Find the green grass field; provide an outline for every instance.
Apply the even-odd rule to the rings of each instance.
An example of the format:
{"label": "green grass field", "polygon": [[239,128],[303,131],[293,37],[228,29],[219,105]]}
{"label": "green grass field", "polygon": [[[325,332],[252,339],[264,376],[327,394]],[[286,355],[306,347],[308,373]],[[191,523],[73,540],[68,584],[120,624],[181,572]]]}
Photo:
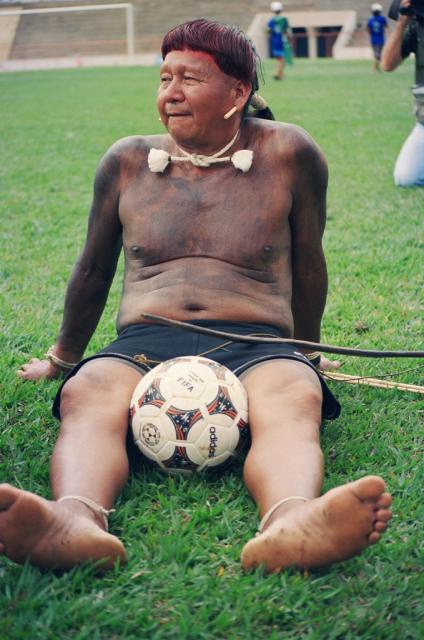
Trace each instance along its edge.
{"label": "green grass field", "polygon": [[[147,469],[134,472],[111,520],[111,530],[125,540],[129,564],[99,579],[88,565],[60,575],[0,560],[0,640],[239,639],[407,640],[424,638],[423,485],[423,395],[332,383],[344,407],[341,418],[324,426],[322,440],[327,466],[325,489],[370,473],[382,474],[394,496],[394,519],[384,539],[362,556],[314,574],[289,571],[280,575],[242,574],[239,562],[240,549],[258,526],[255,508],[243,486],[240,467],[213,479],[168,477]],[[49,460],[59,428],[49,409],[58,383],[24,384],[15,377],[15,370],[31,356],[41,356],[56,338],[68,275],[84,239],[93,175],[102,153],[120,136],[161,131],[154,105],[158,70],[154,68],[115,68],[0,74],[1,294],[1,384],[0,479],[49,497]],[[266,62],[263,92],[279,119],[299,124],[312,134],[328,158],[330,173],[328,223],[325,238],[330,284],[322,341],[367,348],[422,349],[424,295],[422,287],[424,189],[395,189],[391,173],[400,146],[412,126],[410,89],[414,66],[407,61],[395,74],[372,75],[369,62],[296,61],[281,84],[272,80],[273,64]],[[350,357],[343,360],[345,373],[381,375],[407,369],[395,379],[423,385],[424,376],[418,360],[373,360]],[[105,313],[87,353],[94,352],[114,336],[114,322],[121,282],[116,278]]]}

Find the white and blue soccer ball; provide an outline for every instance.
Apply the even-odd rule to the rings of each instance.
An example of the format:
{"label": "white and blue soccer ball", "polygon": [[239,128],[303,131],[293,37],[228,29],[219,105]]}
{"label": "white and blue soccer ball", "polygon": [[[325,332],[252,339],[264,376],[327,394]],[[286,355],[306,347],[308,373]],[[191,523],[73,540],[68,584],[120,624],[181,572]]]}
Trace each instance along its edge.
{"label": "white and blue soccer ball", "polygon": [[158,365],[143,377],[134,391],[130,407],[131,424],[135,442],[142,454],[163,470],[170,472],[186,472],[201,471],[227,463],[243,449],[249,439],[247,393],[239,379],[227,368],[209,359],[198,356],[173,358]]}

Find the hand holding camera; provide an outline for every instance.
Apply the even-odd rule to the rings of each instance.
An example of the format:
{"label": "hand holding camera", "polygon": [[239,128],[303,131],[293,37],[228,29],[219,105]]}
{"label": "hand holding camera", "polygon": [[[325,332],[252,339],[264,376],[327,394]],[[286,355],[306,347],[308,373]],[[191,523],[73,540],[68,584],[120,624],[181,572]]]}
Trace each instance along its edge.
{"label": "hand holding camera", "polygon": [[394,0],[391,5],[388,14],[389,18],[394,20],[398,20],[399,15],[411,16],[415,15],[418,20],[424,20],[424,0]]}

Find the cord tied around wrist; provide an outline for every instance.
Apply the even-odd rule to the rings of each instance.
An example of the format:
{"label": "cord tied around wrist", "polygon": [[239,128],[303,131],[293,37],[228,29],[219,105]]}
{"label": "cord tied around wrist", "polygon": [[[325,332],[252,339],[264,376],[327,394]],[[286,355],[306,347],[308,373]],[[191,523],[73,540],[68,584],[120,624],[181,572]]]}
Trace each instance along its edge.
{"label": "cord tied around wrist", "polygon": [[304,354],[307,359],[315,366],[318,367],[320,363],[321,359],[321,355],[319,352],[315,351],[315,352],[306,353]]}
{"label": "cord tied around wrist", "polygon": [[53,350],[55,345],[52,345],[48,350],[45,355],[50,362],[59,369],[63,372],[66,373],[72,370],[79,362],[72,362],[66,361],[60,358],[54,354]]}

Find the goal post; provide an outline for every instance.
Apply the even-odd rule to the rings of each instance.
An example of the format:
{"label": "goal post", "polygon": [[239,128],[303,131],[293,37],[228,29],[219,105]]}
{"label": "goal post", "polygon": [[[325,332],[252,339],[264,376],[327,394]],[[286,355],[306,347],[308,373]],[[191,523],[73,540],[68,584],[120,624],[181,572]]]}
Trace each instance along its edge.
{"label": "goal post", "polygon": [[[22,21],[27,16],[43,16],[51,20],[54,15],[57,19],[62,14],[75,15],[82,14],[86,15],[95,12],[102,12],[123,11],[125,15],[125,33],[120,41],[122,46],[123,37],[125,37],[126,47],[126,53],[128,57],[133,57],[135,53],[134,22],[134,9],[131,3],[122,3],[78,5],[63,7],[51,7],[39,9],[14,9],[0,10],[0,24],[3,17],[9,20],[13,16]],[[24,57],[37,57],[37,46],[41,48],[50,46],[54,57],[60,57],[64,55],[54,52],[54,42],[48,42],[54,39],[53,28],[51,24],[44,32],[40,29],[40,44],[33,44],[34,52],[30,51],[35,29],[31,34],[31,41],[24,42],[21,46],[22,50],[28,50]],[[69,24],[65,22],[59,29],[56,39],[66,39],[73,30],[78,33],[83,24],[73,24],[70,19]],[[74,41],[70,40],[69,46],[77,47],[79,43],[89,45],[92,38],[94,47],[96,43],[93,38],[84,34],[82,28],[82,33],[79,39],[74,36]],[[107,39],[102,40],[103,47],[107,47]],[[64,42],[56,42],[58,50]],[[92,32],[96,32],[95,24],[91,25]],[[87,30],[87,20],[84,21],[85,30]],[[114,21],[112,17],[110,21],[113,26]],[[19,25],[17,31],[19,34]]]}

